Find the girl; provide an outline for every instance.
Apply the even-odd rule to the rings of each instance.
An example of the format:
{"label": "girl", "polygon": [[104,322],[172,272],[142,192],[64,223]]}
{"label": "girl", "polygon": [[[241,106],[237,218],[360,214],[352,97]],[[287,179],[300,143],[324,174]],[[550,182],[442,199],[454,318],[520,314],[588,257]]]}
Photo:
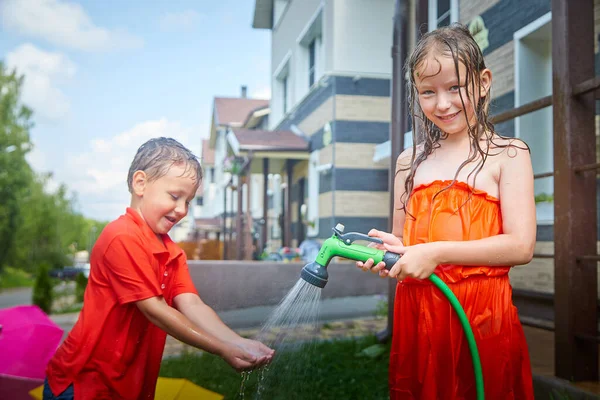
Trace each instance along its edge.
{"label": "girl", "polygon": [[482,362],[486,399],[533,399],[532,377],[526,341],[514,306],[508,275],[511,266],[527,263],[531,260],[536,239],[536,225],[532,166],[528,146],[517,139],[498,136],[488,118],[492,73],[486,67],[482,53],[467,29],[460,25],[451,25],[424,35],[407,61],[409,98],[413,124],[421,134],[420,138],[413,136],[413,147],[400,154],[397,163],[395,186],[395,208],[392,234],[373,230],[368,234],[383,239],[386,250],[402,254],[401,259],[387,272],[383,263],[373,266],[373,260],[356,264],[360,268],[397,279],[393,335],[389,374],[391,399],[475,399],[475,383],[472,363],[466,339],[458,319],[446,298],[426,279],[434,272],[444,280],[459,299],[472,325]]}

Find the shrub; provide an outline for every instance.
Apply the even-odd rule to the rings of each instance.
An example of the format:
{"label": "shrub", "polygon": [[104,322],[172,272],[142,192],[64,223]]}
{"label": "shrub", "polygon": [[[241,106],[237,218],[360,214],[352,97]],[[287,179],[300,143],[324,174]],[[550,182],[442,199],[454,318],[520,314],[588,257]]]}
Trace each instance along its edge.
{"label": "shrub", "polygon": [[41,263],[38,268],[33,290],[32,302],[39,307],[46,313],[50,314],[53,300],[53,293],[51,280],[49,276],[49,265],[46,263]]}
{"label": "shrub", "polygon": [[84,298],[84,295],[88,280],[87,279],[84,274],[80,272],[80,273],[77,274],[76,279],[76,286],[75,290],[76,302],[78,303],[82,303]]}

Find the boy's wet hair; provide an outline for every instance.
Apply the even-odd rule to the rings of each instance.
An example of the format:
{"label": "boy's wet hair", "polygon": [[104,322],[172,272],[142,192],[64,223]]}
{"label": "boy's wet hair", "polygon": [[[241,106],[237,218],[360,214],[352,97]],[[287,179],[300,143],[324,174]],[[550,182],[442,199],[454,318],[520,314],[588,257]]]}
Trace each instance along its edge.
{"label": "boy's wet hair", "polygon": [[185,167],[182,177],[188,174],[193,174],[197,185],[201,183],[203,176],[202,168],[199,160],[190,150],[174,139],[170,138],[161,137],[152,139],[141,145],[137,151],[129,169],[127,182],[129,192],[133,193],[133,176],[136,171],[141,171],[145,172],[148,180],[151,181],[158,179],[166,174],[173,165],[181,165]]}
{"label": "boy's wet hair", "polygon": [[[427,56],[433,51],[440,55],[449,57],[453,59],[458,85],[465,87],[466,99],[459,93],[463,109],[466,109],[466,102],[472,102],[472,94],[479,93],[482,87],[481,73],[487,68],[482,51],[465,25],[454,23],[449,26],[439,28],[423,35],[406,61],[405,68],[407,80],[408,105],[412,117],[413,145],[411,161],[408,168],[400,168],[397,172],[409,170],[405,183],[405,192],[403,198],[403,208],[406,212],[406,204],[414,185],[414,177],[418,167],[436,148],[440,147],[439,139],[445,139],[448,135],[440,130],[436,125],[425,116],[418,103],[418,91],[416,85],[415,77],[426,78],[418,75]],[[483,167],[488,157],[499,154],[504,148],[511,147],[530,149],[525,143],[517,139],[503,137],[496,132],[494,126],[489,118],[489,109],[491,97],[491,88],[487,88],[486,95],[480,97],[477,103],[473,104],[475,121],[473,125],[467,119],[468,133],[470,138],[471,146],[469,157],[460,165],[455,174],[454,180],[456,180],[461,170],[470,163],[477,160],[476,164],[467,177],[467,182],[472,176],[473,180],[471,186],[475,188],[475,179]],[[508,144],[494,142],[494,136],[509,139]],[[459,74],[459,64],[465,65],[465,75],[463,79]],[[500,149],[497,153],[490,153],[491,144]],[[417,155],[417,144],[423,147],[422,151]],[[467,118],[467,113],[462,114]]]}

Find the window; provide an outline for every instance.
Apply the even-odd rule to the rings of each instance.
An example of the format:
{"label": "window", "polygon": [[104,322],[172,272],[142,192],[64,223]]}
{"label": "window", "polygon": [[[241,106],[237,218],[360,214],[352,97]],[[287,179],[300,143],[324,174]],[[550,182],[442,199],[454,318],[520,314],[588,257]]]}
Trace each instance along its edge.
{"label": "window", "polygon": [[282,88],[282,101],[283,113],[286,114],[288,110],[288,106],[287,102],[288,98],[288,76],[286,76],[281,80]]}
{"label": "window", "polygon": [[458,21],[458,0],[429,0],[428,8],[429,6],[429,29],[430,31],[442,26],[446,26]]}
{"label": "window", "polygon": [[216,168],[212,167],[210,168],[209,169],[209,173],[210,179],[209,183],[214,183],[215,181],[215,169]]}
{"label": "window", "polygon": [[203,206],[203,196],[200,196],[196,198],[196,205],[199,206]]}
{"label": "window", "polygon": [[437,25],[438,27],[442,26],[446,26],[450,24],[450,0],[442,0],[437,2],[438,7],[437,8]]}
{"label": "window", "polygon": [[295,92],[300,98],[306,94],[319,80],[323,72],[323,17],[322,5],[316,11],[304,27],[296,40],[298,45],[296,53],[296,69],[302,72],[296,77]]}
{"label": "window", "polygon": [[310,43],[308,49],[309,59],[308,68],[309,84],[309,88],[310,86],[311,88],[315,81],[315,69],[316,53],[315,49],[316,45],[316,39],[313,39]]}
{"label": "window", "polygon": [[273,86],[274,90],[273,97],[275,101],[273,105],[273,112],[275,115],[273,122],[278,121],[282,118],[293,108],[292,97],[292,86],[295,78],[291,77],[290,59],[291,61],[291,51],[288,51],[273,74]]}

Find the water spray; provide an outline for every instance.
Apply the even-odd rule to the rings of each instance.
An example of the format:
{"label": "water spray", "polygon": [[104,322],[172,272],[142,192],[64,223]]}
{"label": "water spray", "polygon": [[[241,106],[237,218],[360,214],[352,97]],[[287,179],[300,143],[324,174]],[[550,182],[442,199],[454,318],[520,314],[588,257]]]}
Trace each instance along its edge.
{"label": "water spray", "polygon": [[[333,235],[324,242],[314,262],[304,265],[299,276],[305,281],[320,288],[324,288],[328,281],[328,275],[327,268],[332,258],[337,257],[342,257],[353,260],[365,262],[369,259],[373,259],[375,265],[383,261],[388,270],[402,257],[398,254],[354,243],[359,240],[382,244],[383,240],[356,232],[345,233],[343,224],[337,224],[333,231]],[[472,358],[476,385],[477,400],[484,400],[484,384],[478,350],[469,321],[459,301],[451,290],[436,274],[432,274],[428,279],[442,292],[449,301],[457,314],[466,336]]]}

